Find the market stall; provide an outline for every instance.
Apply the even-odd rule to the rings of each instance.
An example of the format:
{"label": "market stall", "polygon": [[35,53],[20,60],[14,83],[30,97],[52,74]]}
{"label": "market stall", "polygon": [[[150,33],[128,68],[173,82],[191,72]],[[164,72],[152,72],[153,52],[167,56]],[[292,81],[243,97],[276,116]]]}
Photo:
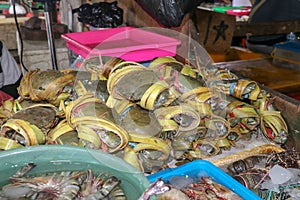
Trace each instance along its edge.
{"label": "market stall", "polygon": [[[300,118],[299,101],[285,95],[297,91],[298,77],[294,69],[282,68],[278,76],[278,68],[272,64],[272,57],[247,60],[215,63],[213,53],[208,51],[196,38],[192,39],[190,30],[185,22],[190,20],[187,14],[177,28],[163,28],[158,24],[154,27],[139,27],[140,22],[112,27],[98,27],[96,22],[89,26],[89,30],[62,34],[66,47],[77,58],[67,69],[41,69],[34,67],[24,74],[18,90],[20,98],[3,102],[0,111],[0,173],[1,183],[0,198],[15,199],[21,198],[42,199],[127,199],[131,200],[164,199],[282,199],[296,198],[299,193],[299,183],[300,147],[299,126]],[[124,16],[130,15],[132,6],[136,9],[145,12],[132,2],[125,7],[124,1],[120,1],[118,5],[124,10]],[[81,14],[92,10],[89,4],[77,9],[76,13],[84,20],[90,18]],[[106,2],[102,5],[109,6],[113,5]],[[266,67],[270,70],[262,73]]]}

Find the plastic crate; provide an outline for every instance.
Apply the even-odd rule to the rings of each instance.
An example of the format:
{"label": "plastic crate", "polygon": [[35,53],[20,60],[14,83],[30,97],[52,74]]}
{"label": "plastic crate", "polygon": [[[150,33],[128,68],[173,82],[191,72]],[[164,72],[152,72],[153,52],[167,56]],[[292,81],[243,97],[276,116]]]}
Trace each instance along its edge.
{"label": "plastic crate", "polygon": [[61,36],[66,42],[68,48],[84,58],[101,55],[102,56],[106,56],[119,57],[125,60],[138,62],[143,61],[151,60],[157,57],[164,56],[175,56],[177,47],[181,43],[179,40],[169,37],[152,32],[136,28],[130,27],[120,27],[116,28],[113,28],[101,30],[96,30],[84,32],[68,33]]}
{"label": "plastic crate", "polygon": [[286,41],[288,42],[278,43],[274,45],[274,49],[272,53],[273,60],[273,64],[288,68],[290,68],[300,70],[300,41]]}
{"label": "plastic crate", "polygon": [[203,176],[209,176],[216,182],[226,187],[231,190],[237,194],[242,198],[246,200],[261,200],[261,198],[251,191],[220,169],[208,161],[202,160],[196,160],[178,167],[176,168],[171,168],[158,172],[147,177],[150,182],[153,182],[160,178],[167,182],[174,176],[187,176],[195,178],[199,178]]}

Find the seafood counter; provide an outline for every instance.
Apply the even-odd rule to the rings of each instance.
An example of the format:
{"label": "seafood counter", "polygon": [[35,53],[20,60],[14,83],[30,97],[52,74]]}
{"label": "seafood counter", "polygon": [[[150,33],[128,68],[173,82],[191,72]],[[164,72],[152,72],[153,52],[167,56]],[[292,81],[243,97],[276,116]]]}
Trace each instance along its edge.
{"label": "seafood counter", "polygon": [[[21,81],[19,89],[20,99],[4,101],[0,111],[1,130],[0,135],[0,147],[2,151],[36,145],[60,145],[77,146],[106,152],[125,161],[147,176],[150,176],[165,169],[174,168],[198,160],[208,160],[228,173],[234,178],[263,198],[276,199],[287,199],[291,197],[286,191],[281,190],[269,195],[270,190],[260,187],[274,167],[299,169],[299,153],[294,149],[286,150],[284,146],[290,136],[287,123],[279,110],[273,104],[272,95],[253,80],[244,79],[225,69],[219,69],[214,66],[202,67],[198,62],[195,67],[188,63],[182,63],[171,57],[159,57],[147,64],[125,61],[119,58],[109,58],[104,63],[97,57],[92,57],[85,60],[79,70],[69,69],[58,71],[50,70],[42,71],[38,69],[28,71]],[[187,184],[181,193],[188,199],[204,198],[209,199],[234,199],[218,192],[226,190],[213,182],[210,177],[201,177],[194,185],[198,190]],[[299,182],[291,184],[285,187],[299,189]],[[19,176],[12,181],[22,183]],[[205,187],[209,187],[211,192],[206,193]],[[186,191],[193,192],[193,198]],[[146,199],[149,193],[140,199]],[[168,185],[167,190],[174,190]],[[84,177],[91,177],[86,173]],[[122,188],[117,188],[117,193]],[[101,191],[97,195],[103,195]]]}

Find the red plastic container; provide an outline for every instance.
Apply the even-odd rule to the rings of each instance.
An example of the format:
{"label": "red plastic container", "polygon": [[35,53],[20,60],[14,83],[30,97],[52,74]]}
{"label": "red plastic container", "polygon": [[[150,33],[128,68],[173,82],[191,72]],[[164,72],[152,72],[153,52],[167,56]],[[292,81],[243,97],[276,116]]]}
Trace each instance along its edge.
{"label": "red plastic container", "polygon": [[113,28],[101,30],[96,30],[85,32],[68,33],[61,36],[66,42],[68,48],[84,58],[86,58],[97,55],[106,56],[119,57],[125,60],[138,62],[151,60],[154,58],[162,56],[175,56],[177,47],[181,43],[179,40],[169,37],[152,32],[136,28],[130,27],[121,27],[117,28]]}

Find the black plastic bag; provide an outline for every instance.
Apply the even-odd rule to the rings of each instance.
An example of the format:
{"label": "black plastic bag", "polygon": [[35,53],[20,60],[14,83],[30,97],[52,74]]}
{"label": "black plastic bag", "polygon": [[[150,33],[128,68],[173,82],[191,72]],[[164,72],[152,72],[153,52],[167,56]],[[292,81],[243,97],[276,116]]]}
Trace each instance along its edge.
{"label": "black plastic bag", "polygon": [[200,3],[204,1],[205,0],[136,0],[137,3],[151,16],[159,23],[164,26],[169,28],[170,27],[175,27],[180,25],[185,15],[197,7]]}
{"label": "black plastic bag", "polygon": [[123,10],[117,6],[117,1],[115,1],[111,3],[106,2],[102,2],[91,4],[82,4],[80,7],[73,10],[73,13],[78,13],[78,20],[83,23],[88,24],[94,27],[99,28],[113,28],[119,26],[123,23]]}

